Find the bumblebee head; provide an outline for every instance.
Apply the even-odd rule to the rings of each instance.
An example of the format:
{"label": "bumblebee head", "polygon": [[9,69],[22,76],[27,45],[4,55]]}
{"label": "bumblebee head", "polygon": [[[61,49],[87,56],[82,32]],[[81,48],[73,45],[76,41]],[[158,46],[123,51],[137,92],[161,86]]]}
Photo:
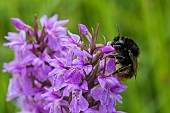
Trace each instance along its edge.
{"label": "bumblebee head", "polygon": [[121,46],[123,46],[125,42],[125,38],[124,37],[120,37],[120,35],[116,36],[118,37],[115,37],[111,44],[116,50],[120,50],[119,49],[123,47]]}

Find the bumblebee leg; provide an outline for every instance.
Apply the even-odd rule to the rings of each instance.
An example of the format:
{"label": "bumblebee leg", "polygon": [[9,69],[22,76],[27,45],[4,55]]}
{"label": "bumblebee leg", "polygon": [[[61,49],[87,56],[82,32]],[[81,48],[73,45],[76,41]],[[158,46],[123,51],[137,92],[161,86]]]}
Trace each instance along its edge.
{"label": "bumblebee leg", "polygon": [[114,54],[110,56],[110,58],[123,59],[125,59],[125,57],[120,54]]}
{"label": "bumblebee leg", "polygon": [[125,71],[125,70],[130,68],[131,64],[130,64],[127,66],[121,67],[111,74],[112,75],[114,75],[122,72]]}
{"label": "bumblebee leg", "polygon": [[120,68],[111,74],[112,75],[113,75],[117,74],[118,80],[122,82],[123,82],[129,79],[130,78],[131,78],[132,73],[130,73],[130,70],[131,66],[130,68],[131,64],[127,65],[129,66],[124,66]]}

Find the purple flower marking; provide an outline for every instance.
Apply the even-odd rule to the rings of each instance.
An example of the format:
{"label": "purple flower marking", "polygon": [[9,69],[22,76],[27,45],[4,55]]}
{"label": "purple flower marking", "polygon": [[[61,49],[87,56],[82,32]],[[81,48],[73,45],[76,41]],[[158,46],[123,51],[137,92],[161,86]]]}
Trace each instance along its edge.
{"label": "purple flower marking", "polygon": [[10,32],[9,31],[8,36],[5,36],[6,39],[10,41],[11,42],[5,43],[4,42],[4,46],[10,46],[11,49],[16,50],[22,50],[26,48],[26,39],[25,35],[26,35],[24,31],[20,31],[20,33],[19,34]]}
{"label": "purple flower marking", "polygon": [[70,104],[69,109],[72,113],[79,113],[80,111],[84,111],[88,108],[88,104],[89,105],[87,101],[82,95],[82,91],[78,90],[74,90],[72,96],[73,94],[72,99],[72,100]]}
{"label": "purple flower marking", "polygon": [[46,110],[50,109],[50,113],[66,113],[66,111],[61,107],[68,106],[69,105],[67,101],[62,99],[64,98],[62,97],[60,92],[58,91],[54,91],[54,90],[50,88],[46,88],[47,92],[43,94],[42,93],[42,97],[46,99],[46,100],[50,102],[43,108]]}
{"label": "purple flower marking", "polygon": [[[119,95],[119,93],[124,91],[124,89],[125,91],[127,87],[119,83],[119,82],[116,77],[104,77],[104,78],[100,76],[99,75],[98,80],[100,84],[100,87],[96,88],[93,89],[91,93],[92,96],[96,101],[100,100],[101,104],[101,106],[106,106],[105,108],[107,111],[107,112],[111,113],[109,112],[113,112],[113,108],[114,108],[116,104],[116,100],[118,100],[118,102],[122,103],[121,99],[123,98]],[[103,111],[104,109],[104,108],[102,109]]]}

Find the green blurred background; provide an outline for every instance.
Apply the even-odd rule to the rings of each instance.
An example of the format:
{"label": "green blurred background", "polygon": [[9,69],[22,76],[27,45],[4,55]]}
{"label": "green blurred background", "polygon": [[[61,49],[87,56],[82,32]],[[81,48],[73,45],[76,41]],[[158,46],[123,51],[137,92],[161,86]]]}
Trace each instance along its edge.
{"label": "green blurred background", "polygon": [[[33,26],[34,16],[36,13],[39,18],[44,14],[51,16],[54,14],[58,14],[60,19],[68,19],[70,20],[66,27],[73,33],[78,33],[77,24],[82,23],[86,25],[89,29],[96,26],[97,22],[100,23],[100,28],[98,41],[103,43],[102,35],[104,35],[108,41],[112,40],[118,33],[116,27],[116,23],[120,30],[121,36],[128,36],[135,40],[135,42],[139,45],[140,49],[139,66],[137,78],[136,81],[134,78],[124,83],[128,86],[128,89],[122,94],[123,98],[123,104],[118,104],[116,109],[132,113],[170,113],[170,30],[170,0],[1,0],[0,3],[0,70],[4,69],[2,68],[3,62],[10,62],[13,58],[13,52],[7,47],[3,47],[2,45],[5,41],[4,36],[7,35],[8,31],[16,31],[10,20],[11,17],[16,17],[22,19],[26,23]],[[8,81],[11,76],[10,74],[0,72],[0,113],[15,113],[18,109],[14,105],[14,101],[8,102],[5,101],[8,85]]]}

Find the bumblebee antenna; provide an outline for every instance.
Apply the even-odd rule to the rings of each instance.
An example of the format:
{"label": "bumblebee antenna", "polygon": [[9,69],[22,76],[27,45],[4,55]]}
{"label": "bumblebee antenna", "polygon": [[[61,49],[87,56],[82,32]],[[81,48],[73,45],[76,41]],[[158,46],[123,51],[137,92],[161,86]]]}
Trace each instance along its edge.
{"label": "bumblebee antenna", "polygon": [[116,23],[116,27],[118,31],[118,37],[120,37],[120,32],[117,24]]}

